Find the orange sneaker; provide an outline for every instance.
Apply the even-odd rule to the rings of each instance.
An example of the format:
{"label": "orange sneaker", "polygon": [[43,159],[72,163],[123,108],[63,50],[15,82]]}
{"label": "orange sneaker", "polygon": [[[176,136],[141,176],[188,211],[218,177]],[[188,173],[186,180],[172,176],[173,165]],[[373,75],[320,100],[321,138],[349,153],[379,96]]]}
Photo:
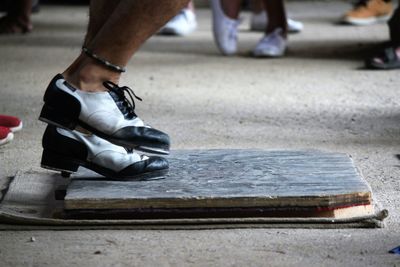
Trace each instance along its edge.
{"label": "orange sneaker", "polygon": [[393,11],[393,6],[391,1],[378,0],[364,0],[356,4],[354,8],[346,13],[343,18],[342,21],[349,24],[356,25],[368,25],[380,22],[385,22],[390,19],[391,15]]}

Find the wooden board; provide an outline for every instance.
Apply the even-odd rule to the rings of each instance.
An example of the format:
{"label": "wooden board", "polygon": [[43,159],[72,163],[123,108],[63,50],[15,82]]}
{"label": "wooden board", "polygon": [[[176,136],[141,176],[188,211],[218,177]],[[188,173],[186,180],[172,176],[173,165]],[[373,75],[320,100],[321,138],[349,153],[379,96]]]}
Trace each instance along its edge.
{"label": "wooden board", "polygon": [[105,220],[119,219],[130,220],[143,220],[162,219],[166,220],[173,219],[184,219],[221,218],[234,218],[238,219],[243,218],[326,218],[345,219],[356,218],[374,215],[374,209],[372,205],[361,205],[349,207],[326,209],[322,209],[318,207],[300,208],[296,207],[268,208],[187,208],[173,209],[175,208],[162,209],[77,209],[65,210],[59,215],[64,219],[76,219]]}
{"label": "wooden board", "polygon": [[126,211],[133,212],[144,211],[148,212],[155,211],[161,212],[192,210],[212,211],[212,209],[229,209],[233,211],[238,208],[243,209],[261,208],[267,211],[272,209],[287,212],[304,209],[302,210],[325,212],[327,217],[335,217],[339,210],[357,210],[357,215],[369,214],[373,212],[371,204],[371,192],[368,185],[356,169],[351,158],[344,154],[315,151],[274,151],[252,150],[194,150],[190,151],[174,151],[169,158],[170,166],[170,172],[161,178],[144,181],[111,181],[104,178],[94,178],[84,174],[79,177],[73,178],[67,189],[64,201],[64,207],[67,212],[76,211],[86,212],[95,211]]}

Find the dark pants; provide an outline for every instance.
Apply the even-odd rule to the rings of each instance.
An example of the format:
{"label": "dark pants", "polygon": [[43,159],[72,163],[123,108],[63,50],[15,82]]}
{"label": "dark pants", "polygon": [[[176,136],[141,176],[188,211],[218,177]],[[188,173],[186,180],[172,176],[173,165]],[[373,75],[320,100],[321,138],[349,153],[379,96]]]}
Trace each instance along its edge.
{"label": "dark pants", "polygon": [[400,46],[400,5],[395,11],[388,23],[389,27],[391,41],[394,46]]}

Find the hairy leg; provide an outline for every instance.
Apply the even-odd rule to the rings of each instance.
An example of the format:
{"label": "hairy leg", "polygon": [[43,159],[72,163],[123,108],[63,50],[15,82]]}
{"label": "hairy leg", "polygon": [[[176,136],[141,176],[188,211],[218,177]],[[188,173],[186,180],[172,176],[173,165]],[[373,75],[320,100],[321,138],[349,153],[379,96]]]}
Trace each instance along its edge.
{"label": "hairy leg", "polygon": [[268,24],[266,28],[266,34],[272,33],[275,29],[280,28],[283,30],[283,34],[285,38],[287,35],[287,23],[286,12],[283,0],[264,0],[264,5],[266,9],[268,17]]}
{"label": "hairy leg", "polygon": [[115,0],[111,1],[107,0],[94,0],[96,1],[91,1],[90,5],[89,16],[90,18],[88,26],[87,32],[84,43],[84,46],[87,46],[94,38],[109,18],[119,4],[121,0]]}
{"label": "hairy leg", "polygon": [[[85,42],[86,46],[99,56],[114,64],[121,66],[125,66],[133,55],[145,41],[187,4],[188,0],[152,0],[140,1],[120,0],[117,4],[112,1],[102,1],[111,3],[107,3],[91,5],[90,18],[88,33]],[[105,90],[101,83],[108,80],[118,83],[121,74],[82,54],[79,57],[63,74],[67,81],[84,91],[100,91]],[[108,12],[113,7],[114,7],[113,12]]]}
{"label": "hairy leg", "polygon": [[[90,17],[88,25],[87,31],[83,45],[85,46],[92,41],[94,37],[100,30],[105,23],[111,15],[118,4],[119,4],[120,0],[108,1],[110,0],[97,0],[90,2],[89,17]],[[80,54],[80,56],[74,60],[74,62],[63,72],[64,78],[65,76],[68,81],[72,80],[76,80],[80,77],[70,77],[78,74],[83,78],[87,76],[82,72],[81,68],[87,60],[86,56],[84,54]],[[80,88],[81,84],[75,84]],[[90,71],[90,69],[83,69],[86,71]]]}

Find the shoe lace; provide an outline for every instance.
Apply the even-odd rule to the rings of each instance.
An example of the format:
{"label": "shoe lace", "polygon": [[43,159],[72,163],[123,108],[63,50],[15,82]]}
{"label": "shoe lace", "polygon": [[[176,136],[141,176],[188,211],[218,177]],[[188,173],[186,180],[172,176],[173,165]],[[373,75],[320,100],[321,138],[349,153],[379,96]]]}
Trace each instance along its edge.
{"label": "shoe lace", "polygon": [[233,22],[232,23],[229,28],[228,31],[229,31],[228,34],[228,38],[231,39],[236,40],[238,39],[237,34],[238,36],[238,28],[242,21],[242,19],[238,19]]}
{"label": "shoe lace", "polygon": [[[131,119],[138,116],[134,113],[135,108],[135,105],[134,98],[142,102],[142,98],[138,97],[130,87],[124,86],[121,87],[114,83],[110,81],[106,81],[102,83],[106,88],[110,90],[110,95],[112,96],[116,103],[118,107],[126,119]],[[129,101],[125,94],[126,92],[131,101]]]}

